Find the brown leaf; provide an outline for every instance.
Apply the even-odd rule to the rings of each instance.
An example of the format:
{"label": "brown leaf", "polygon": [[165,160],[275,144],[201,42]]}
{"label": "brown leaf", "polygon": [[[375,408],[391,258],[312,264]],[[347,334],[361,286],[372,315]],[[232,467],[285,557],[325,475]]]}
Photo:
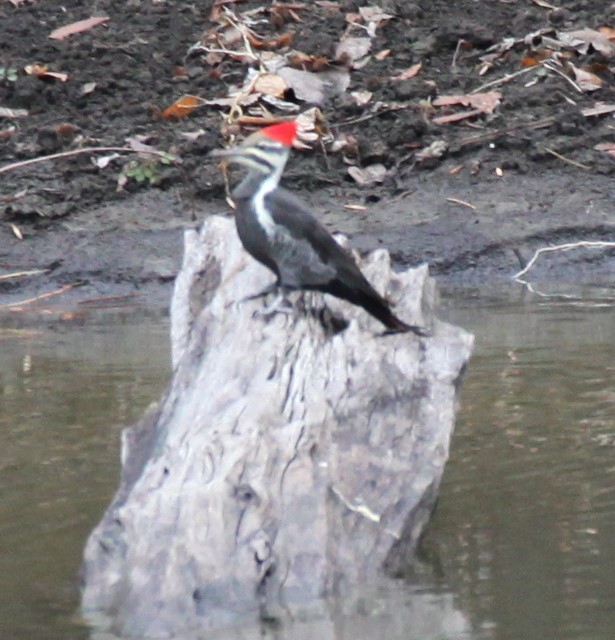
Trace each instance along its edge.
{"label": "brown leaf", "polygon": [[280,35],[279,37],[266,40],[257,36],[251,32],[247,32],[247,37],[250,43],[255,49],[262,50],[266,49],[271,50],[280,49],[289,46],[293,38],[293,33],[285,33]]}
{"label": "brown leaf", "polygon": [[446,124],[458,121],[479,115],[483,113],[480,109],[473,109],[473,110],[435,117],[432,119],[432,123],[437,124]]}
{"label": "brown leaf", "polygon": [[391,49],[384,49],[375,54],[374,53],[374,58],[380,61],[384,60],[386,58],[390,55],[391,51]]}
{"label": "brown leaf", "polygon": [[410,79],[414,77],[418,74],[422,67],[422,63],[418,62],[407,69],[398,73],[390,79],[397,81],[401,81]]}
{"label": "brown leaf", "polygon": [[607,26],[602,26],[604,27],[600,27],[596,30],[598,31],[604,35],[610,40],[615,40],[615,29]]}
{"label": "brown leaf", "polygon": [[558,32],[557,36],[560,43],[565,46],[572,48],[583,54],[587,54],[590,46],[597,51],[608,57],[615,55],[615,44],[611,42],[608,35],[599,31],[587,28],[577,30],[568,32]]}
{"label": "brown leaf", "polygon": [[275,74],[269,73],[258,76],[253,86],[253,91],[258,93],[270,95],[280,98],[283,97],[288,87],[283,78]]}
{"label": "brown leaf", "polygon": [[162,115],[164,118],[179,119],[187,116],[199,105],[200,101],[198,97],[190,95],[185,95],[178,99],[171,105],[162,111]]}
{"label": "brown leaf", "polygon": [[521,60],[520,67],[530,67],[537,66],[541,62],[549,58],[553,53],[553,51],[549,49],[539,49],[525,55]]}
{"label": "brown leaf", "polygon": [[603,85],[603,81],[600,77],[593,73],[580,68],[575,67],[574,65],[570,64],[569,66],[573,73],[575,81],[581,90],[585,92],[591,92],[600,89]]}
{"label": "brown leaf", "polygon": [[433,106],[443,106],[460,105],[472,107],[479,112],[490,114],[498,107],[501,101],[502,94],[496,90],[492,92],[480,93],[461,95],[441,96],[433,100]]}
{"label": "brown leaf", "polygon": [[107,22],[110,18],[106,16],[100,17],[93,17],[75,22],[61,27],[53,31],[49,36],[50,39],[62,40],[71,35],[91,30],[94,27]]}
{"label": "brown leaf", "polygon": [[38,65],[27,65],[24,69],[25,73],[29,75],[34,75],[40,78],[50,78],[58,80],[65,83],[68,79],[68,74],[59,72],[53,72],[49,71],[45,65]]}
{"label": "brown leaf", "polygon": [[600,143],[595,145],[594,148],[595,150],[607,152],[611,157],[615,158],[615,143],[605,142],[607,143]]}

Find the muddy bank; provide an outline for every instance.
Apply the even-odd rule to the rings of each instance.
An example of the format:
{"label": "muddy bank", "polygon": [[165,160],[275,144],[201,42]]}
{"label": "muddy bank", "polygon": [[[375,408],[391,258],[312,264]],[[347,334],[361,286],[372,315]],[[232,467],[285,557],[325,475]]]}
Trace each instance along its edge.
{"label": "muddy bank", "polygon": [[[426,174],[415,180],[413,189],[403,197],[366,204],[366,211],[343,210],[334,188],[326,189],[311,199],[330,228],[347,233],[360,252],[382,247],[389,249],[398,267],[429,262],[432,272],[442,284],[492,286],[506,283],[521,268],[516,250],[527,260],[541,246],[585,240],[611,240],[615,237],[614,186],[600,177],[582,180],[573,175],[513,176],[473,185],[457,175],[443,179]],[[194,226],[208,214],[225,212],[226,206],[191,206],[171,192],[152,191],[115,204],[92,210],[47,229],[24,228],[22,241],[14,236],[9,226],[0,228],[0,260],[4,273],[41,269],[47,272],[0,281],[0,304],[12,303],[72,284],[80,285],[44,303],[63,306],[100,296],[127,295],[126,304],[167,305],[172,283],[181,261],[182,229]],[[592,281],[613,277],[614,250],[579,250],[541,258],[531,272],[531,279],[539,282]],[[449,199],[470,203],[472,208]]]}
{"label": "muddy bank", "polygon": [[[615,93],[613,77],[615,10],[602,0],[560,0],[558,9],[527,2],[413,2],[386,0],[370,4],[343,0],[337,3],[307,3],[293,13],[254,1],[223,3],[234,21],[244,21],[254,42],[275,42],[267,53],[287,57],[300,53],[311,66],[335,71],[349,81],[346,89],[320,103],[320,133],[348,146],[341,152],[326,144],[293,153],[283,182],[306,198],[330,228],[347,233],[360,250],[387,246],[399,266],[428,262],[440,280],[483,284],[507,280],[537,248],[552,243],[613,239],[615,223],[613,176],[615,157],[606,150],[613,140]],[[53,3],[0,3],[0,170],[15,163],[96,146],[125,146],[140,141],[177,160],[126,154],[81,153],[0,173],[0,277],[34,269],[45,273],[0,279],[0,305],[76,284],[56,299],[64,302],[111,295],[128,295],[148,303],[165,304],[180,261],[181,229],[226,210],[224,178],[218,166],[205,160],[208,151],[253,131],[225,107],[206,105],[179,119],[163,117],[163,109],[185,94],[224,102],[258,64],[244,55],[212,54],[213,43],[226,29],[213,2],[177,4],[144,0],[89,2],[66,1],[61,8]],[[532,272],[534,278],[576,280],[608,277],[614,271],[612,250],[573,252],[541,261]],[[59,41],[49,37],[53,30],[82,18],[105,14],[107,22]],[[369,54],[359,61],[335,54],[345,38],[369,35]],[[491,93],[490,104],[470,116],[471,106],[440,104],[447,96]],[[275,107],[264,107],[261,99],[242,111],[244,117],[290,117]],[[377,166],[384,172],[377,182],[361,186],[348,169],[366,170]],[[282,96],[297,114],[310,107],[291,87]],[[61,79],[31,75],[24,70],[35,63],[68,77]],[[565,34],[586,29],[582,45],[563,45]],[[445,152],[422,160],[434,144]]]}

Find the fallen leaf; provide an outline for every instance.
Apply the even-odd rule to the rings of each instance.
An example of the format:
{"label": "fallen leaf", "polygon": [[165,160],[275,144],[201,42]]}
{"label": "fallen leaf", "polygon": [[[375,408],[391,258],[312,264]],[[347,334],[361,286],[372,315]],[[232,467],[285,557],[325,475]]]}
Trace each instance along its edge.
{"label": "fallen leaf", "polygon": [[611,27],[605,26],[601,27],[600,26],[597,30],[604,35],[610,40],[615,40],[615,29]]}
{"label": "fallen leaf", "polygon": [[523,56],[521,60],[520,67],[530,67],[537,66],[541,62],[549,58],[553,53],[553,51],[548,49],[539,49],[541,50],[536,50]]}
{"label": "fallen leaf", "polygon": [[23,235],[21,231],[15,224],[11,223],[10,222],[10,226],[13,233],[19,240],[23,240]]}
{"label": "fallen leaf", "polygon": [[427,160],[443,158],[448,149],[448,145],[446,141],[442,140],[436,140],[427,147],[417,152],[415,157],[418,162],[423,162]]}
{"label": "fallen leaf", "polygon": [[62,40],[71,35],[91,30],[94,27],[107,22],[110,18],[106,16],[100,17],[93,17],[75,22],[61,27],[53,31],[49,36],[50,39]]}
{"label": "fallen leaf", "polygon": [[383,60],[389,56],[391,52],[391,49],[384,49],[373,55],[376,60],[381,61]]}
{"label": "fallen leaf", "polygon": [[335,52],[335,59],[350,65],[351,66],[355,66],[355,62],[365,57],[370,51],[372,42],[370,38],[358,37],[348,37],[340,42],[337,46]]}
{"label": "fallen leaf", "polygon": [[293,38],[293,33],[286,33],[282,34],[278,37],[267,40],[260,37],[249,31],[246,34],[251,45],[256,49],[263,49],[274,50],[283,48],[289,46]]}
{"label": "fallen leaf", "polygon": [[484,113],[481,109],[473,109],[469,111],[462,112],[441,116],[439,116],[432,118],[432,123],[438,125],[446,124],[459,121],[480,115]]}
{"label": "fallen leaf", "polygon": [[41,78],[50,78],[65,82],[67,81],[69,76],[65,73],[48,71],[47,67],[44,65],[40,65],[37,64],[33,65],[28,65],[24,67],[25,73],[29,75],[34,75]]}
{"label": "fallen leaf", "polygon": [[471,106],[483,113],[491,114],[499,105],[501,101],[502,94],[496,90],[492,92],[480,93],[461,95],[441,96],[433,100],[432,103],[435,106],[447,106],[456,105]]}
{"label": "fallen leaf", "polygon": [[559,8],[549,3],[544,0],[532,0],[532,2],[538,6],[551,10],[556,10]]}
{"label": "fallen leaf", "polygon": [[607,152],[611,157],[615,158],[615,143],[605,142],[607,143],[600,143],[595,145],[594,148],[595,150]]}
{"label": "fallen leaf", "polygon": [[343,208],[350,210],[357,211],[366,211],[367,207],[363,205],[356,204],[352,204],[348,203],[343,205]]}
{"label": "fallen leaf", "polygon": [[95,82],[87,82],[82,86],[80,94],[83,96],[87,95],[91,93],[96,89],[97,83]]}
{"label": "fallen leaf", "polygon": [[283,97],[288,88],[288,86],[282,77],[276,74],[271,73],[267,73],[258,76],[253,86],[253,91],[263,94],[274,96],[279,98]]}
{"label": "fallen leaf", "polygon": [[422,67],[422,63],[418,62],[407,69],[398,73],[390,79],[397,81],[401,81],[408,80],[414,77],[418,74]]}
{"label": "fallen leaf", "polygon": [[162,116],[165,118],[169,118],[180,119],[185,117],[191,113],[200,103],[201,101],[198,97],[190,95],[184,95],[167,108],[162,111]]}
{"label": "fallen leaf", "polygon": [[29,114],[28,110],[24,109],[12,109],[0,107],[0,117],[11,118],[16,118],[27,117]]}
{"label": "fallen leaf", "polygon": [[615,55],[615,43],[611,42],[608,35],[599,31],[588,28],[567,32],[557,32],[558,41],[563,45],[572,48],[581,53],[586,55],[589,51],[590,47],[608,57]]}
{"label": "fallen leaf", "polygon": [[353,100],[358,106],[364,106],[370,102],[373,96],[373,93],[369,91],[357,91],[353,92],[350,92],[350,96]]}
{"label": "fallen leaf", "polygon": [[355,166],[349,167],[348,173],[360,186],[366,186],[371,184],[384,182],[387,172],[386,167],[379,163],[375,163],[364,168],[360,168]]}
{"label": "fallen leaf", "polygon": [[121,156],[117,153],[112,153],[112,154],[96,157],[98,158],[93,159],[94,164],[100,169],[105,169],[110,163],[113,160]]}
{"label": "fallen leaf", "polygon": [[588,117],[603,115],[613,113],[615,112],[615,104],[611,104],[597,103],[595,107],[591,107],[582,109],[581,112],[583,116]]}
{"label": "fallen leaf", "polygon": [[586,92],[591,92],[600,89],[603,85],[603,80],[594,73],[578,68],[571,64],[568,64],[574,75],[575,80],[580,89]]}
{"label": "fallen leaf", "polygon": [[384,21],[388,21],[394,17],[393,15],[387,13],[377,6],[365,6],[359,8],[359,13],[360,15],[366,23],[373,22],[380,23]]}
{"label": "fallen leaf", "polygon": [[344,70],[332,70],[319,73],[314,73],[288,67],[284,67],[278,70],[278,74],[282,77],[290,89],[292,89],[297,99],[301,101],[318,105],[324,104],[328,97],[344,94],[350,83],[350,77],[348,71]]}
{"label": "fallen leaf", "polygon": [[498,177],[503,177],[504,173],[503,169],[500,167],[496,167],[495,172]]}

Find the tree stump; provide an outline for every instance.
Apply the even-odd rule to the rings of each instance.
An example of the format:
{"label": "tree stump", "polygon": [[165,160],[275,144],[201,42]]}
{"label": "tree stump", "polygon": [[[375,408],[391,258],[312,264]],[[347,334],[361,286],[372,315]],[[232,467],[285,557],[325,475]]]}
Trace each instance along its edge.
{"label": "tree stump", "polygon": [[[362,309],[320,293],[292,294],[297,311],[291,315],[255,316],[264,301],[243,299],[270,284],[274,276],[242,250],[232,220],[211,216],[200,231],[186,231],[184,263],[175,285],[171,314],[173,376],[167,392],[137,425],[124,431],[120,489],[86,544],[83,567],[82,607],[85,613],[103,614],[115,632],[125,636],[173,637],[188,632],[281,615],[287,607],[295,610],[400,566],[412,553],[434,506],[453,431],[458,387],[474,341],[471,334],[433,318],[435,288],[425,266],[394,274],[386,250],[375,251],[360,266],[376,288],[396,303],[394,312],[406,322],[429,327],[433,336],[421,339],[411,333],[383,336],[383,327]],[[349,325],[340,331],[340,315]]]}

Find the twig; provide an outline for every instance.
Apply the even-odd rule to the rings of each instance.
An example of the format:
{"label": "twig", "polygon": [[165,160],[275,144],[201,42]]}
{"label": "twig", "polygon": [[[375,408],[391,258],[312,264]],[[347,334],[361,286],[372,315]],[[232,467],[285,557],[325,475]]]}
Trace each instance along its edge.
{"label": "twig", "polygon": [[570,164],[585,170],[589,170],[592,168],[589,166],[584,164],[566,157],[551,149],[547,147],[542,147],[544,150],[559,159]]}
{"label": "twig", "polygon": [[502,84],[508,83],[515,78],[531,71],[535,71],[538,69],[535,67],[528,67],[520,70],[511,74],[508,74],[503,77],[493,81],[489,82],[478,87],[470,92],[470,94],[478,93],[488,88]]}
{"label": "twig", "polygon": [[542,62],[542,66],[546,69],[554,72],[562,77],[572,85],[579,93],[583,94],[583,91],[577,83],[556,67],[551,65],[547,62]]}
{"label": "twig", "polygon": [[460,38],[457,43],[451,64],[451,70],[456,71],[457,69],[457,60],[459,53],[462,44],[465,44],[465,40],[464,40]]}
{"label": "twig", "polygon": [[48,269],[35,269],[33,270],[29,270],[11,273],[0,275],[0,280],[6,280],[19,277],[24,277],[46,273],[50,270]]}
{"label": "twig", "polygon": [[468,202],[465,201],[454,197],[448,197],[445,199],[449,202],[470,208],[471,209],[476,211],[477,207]]}
{"label": "twig", "polygon": [[18,302],[3,304],[5,305],[0,305],[0,309],[11,308],[19,308],[30,304],[38,301],[44,299],[59,295],[76,287],[81,285],[81,283],[74,283],[72,284],[66,285],[57,290],[50,292],[31,298]]}
{"label": "twig", "polygon": [[117,147],[112,146],[108,147],[86,147],[30,159],[13,163],[0,167],[0,174],[13,170],[21,168],[42,162],[68,157],[85,153],[110,152],[145,153],[162,157],[170,157],[166,153],[154,150],[143,151],[129,147]]}
{"label": "twig", "polygon": [[539,248],[524,268],[513,276],[513,279],[526,284],[520,278],[528,272],[535,263],[540,254],[548,252],[559,251],[566,251],[577,248],[615,248],[615,242],[603,241],[581,241],[573,243],[569,243]]}

